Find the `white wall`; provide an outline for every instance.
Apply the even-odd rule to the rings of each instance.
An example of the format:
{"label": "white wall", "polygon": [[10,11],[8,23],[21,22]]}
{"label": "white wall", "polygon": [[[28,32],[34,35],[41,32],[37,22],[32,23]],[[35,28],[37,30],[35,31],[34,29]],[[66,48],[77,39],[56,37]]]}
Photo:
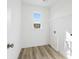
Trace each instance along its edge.
{"label": "white wall", "polygon": [[[49,28],[48,23],[49,19],[48,18],[48,9],[46,8],[36,6],[28,5],[23,3],[22,8],[22,33],[21,31],[22,35],[22,39],[21,37],[22,42],[22,46],[23,48],[35,46],[41,45],[48,44],[49,34],[49,30],[48,26]],[[34,29],[33,25],[34,23],[34,21],[32,17],[33,12],[35,12],[36,11],[42,13],[42,18],[40,20],[41,28],[39,29]]]}
{"label": "white wall", "polygon": [[8,49],[7,53],[8,53],[7,59],[17,59],[20,51],[21,46],[20,48],[20,31],[21,27],[20,29],[21,23],[20,24],[21,20],[21,1],[19,0],[7,0],[7,5],[8,3],[7,8],[7,39],[8,43],[13,43],[14,45],[14,47],[9,49]]}
{"label": "white wall", "polygon": [[[72,33],[72,4],[71,0],[60,0],[56,1],[56,4],[54,5],[55,6],[51,8],[51,12],[49,13],[51,13],[50,20],[51,18],[50,23],[50,43],[55,49],[59,51],[63,54],[65,54],[64,48],[64,44],[65,38],[66,40],[65,33],[66,31],[70,33]],[[56,34],[54,35],[53,31],[56,30]]]}

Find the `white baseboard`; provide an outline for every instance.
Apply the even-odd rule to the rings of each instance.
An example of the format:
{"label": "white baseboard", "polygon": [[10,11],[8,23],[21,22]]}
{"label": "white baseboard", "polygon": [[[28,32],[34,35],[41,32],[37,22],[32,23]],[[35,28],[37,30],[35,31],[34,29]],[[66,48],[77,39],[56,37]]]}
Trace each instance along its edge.
{"label": "white baseboard", "polygon": [[48,45],[48,43],[44,43],[40,44],[42,43],[39,43],[35,44],[31,44],[30,46],[30,44],[22,46],[21,48],[25,48],[34,47],[39,46]]}

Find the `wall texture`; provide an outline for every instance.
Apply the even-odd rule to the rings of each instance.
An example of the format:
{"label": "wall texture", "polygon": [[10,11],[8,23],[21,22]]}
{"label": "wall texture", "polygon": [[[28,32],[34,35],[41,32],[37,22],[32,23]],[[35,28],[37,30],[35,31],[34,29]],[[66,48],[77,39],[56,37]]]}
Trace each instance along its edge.
{"label": "wall texture", "polygon": [[12,48],[8,49],[7,54],[8,52],[7,56],[8,54],[7,58],[10,59],[17,59],[20,51],[21,46],[20,48],[20,32],[21,26],[20,28],[21,24],[21,1],[19,0],[7,0],[7,5],[8,3],[7,8],[7,39],[8,43],[13,43],[14,44],[14,48]]}
{"label": "wall texture", "polygon": [[[48,43],[49,35],[49,30],[48,26],[49,28],[48,21],[48,9],[46,8],[34,6],[25,4],[23,4],[22,7],[22,30],[21,28],[22,32],[21,31],[22,35],[22,39],[21,37],[22,41],[22,45],[23,49],[25,47],[30,47],[34,46],[43,45]],[[41,28],[39,29],[35,29],[33,26],[34,23],[36,23],[36,21],[34,21],[32,15],[34,12],[40,12],[41,14],[41,18],[39,22],[37,22],[41,24]]]}
{"label": "wall texture", "polygon": [[[54,5],[55,6],[51,8],[51,12],[49,13],[51,13],[50,20],[51,18],[50,23],[50,43],[55,49],[59,51],[63,54],[65,54],[64,47],[64,42],[66,38],[66,34],[65,33],[67,32],[72,33],[72,1],[70,0],[60,0],[55,2],[57,3]],[[53,31],[56,31],[56,33],[55,35]]]}

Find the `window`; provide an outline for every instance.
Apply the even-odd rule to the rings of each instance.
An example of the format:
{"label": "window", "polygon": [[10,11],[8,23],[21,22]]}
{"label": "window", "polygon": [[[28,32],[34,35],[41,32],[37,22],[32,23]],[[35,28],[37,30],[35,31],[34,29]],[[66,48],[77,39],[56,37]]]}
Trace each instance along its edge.
{"label": "window", "polygon": [[39,12],[34,12],[32,16],[34,21],[38,21],[39,22],[41,18],[41,13]]}

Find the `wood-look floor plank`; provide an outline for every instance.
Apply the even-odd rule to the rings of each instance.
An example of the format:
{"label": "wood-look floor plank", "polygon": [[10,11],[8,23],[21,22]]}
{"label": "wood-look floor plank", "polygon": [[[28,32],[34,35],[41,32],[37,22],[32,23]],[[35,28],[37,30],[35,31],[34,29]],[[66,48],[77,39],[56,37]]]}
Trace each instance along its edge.
{"label": "wood-look floor plank", "polygon": [[39,48],[40,52],[42,56],[42,59],[49,59],[48,54],[47,56],[46,52],[42,46],[40,47]]}
{"label": "wood-look floor plank", "polygon": [[18,59],[22,59],[22,55],[24,50],[24,48],[22,48],[19,55]]}
{"label": "wood-look floor plank", "polygon": [[20,54],[18,59],[67,59],[65,57],[60,54],[60,53],[55,50],[49,45],[45,45],[43,46],[33,47],[29,48],[25,48],[21,50]]}
{"label": "wood-look floor plank", "polygon": [[32,47],[33,51],[33,59],[37,59],[36,55],[37,55],[36,51],[34,47]]}
{"label": "wood-look floor plank", "polygon": [[34,49],[30,48],[30,59],[34,59],[33,56],[33,50]]}
{"label": "wood-look floor plank", "polygon": [[48,48],[48,46],[44,46],[44,48],[49,56],[51,56],[52,59],[56,59],[54,55]]}
{"label": "wood-look floor plank", "polygon": [[27,57],[27,53],[25,48],[24,53],[24,55],[23,53],[22,59],[25,59]]}
{"label": "wood-look floor plank", "polygon": [[38,47],[36,47],[37,52],[36,50],[38,59],[42,59],[43,57],[41,53],[40,52]]}
{"label": "wood-look floor plank", "polygon": [[[49,51],[44,47],[43,47],[45,50],[47,54],[50,59],[55,59],[55,58],[50,51]],[[46,45],[46,47],[47,47],[47,46]]]}

